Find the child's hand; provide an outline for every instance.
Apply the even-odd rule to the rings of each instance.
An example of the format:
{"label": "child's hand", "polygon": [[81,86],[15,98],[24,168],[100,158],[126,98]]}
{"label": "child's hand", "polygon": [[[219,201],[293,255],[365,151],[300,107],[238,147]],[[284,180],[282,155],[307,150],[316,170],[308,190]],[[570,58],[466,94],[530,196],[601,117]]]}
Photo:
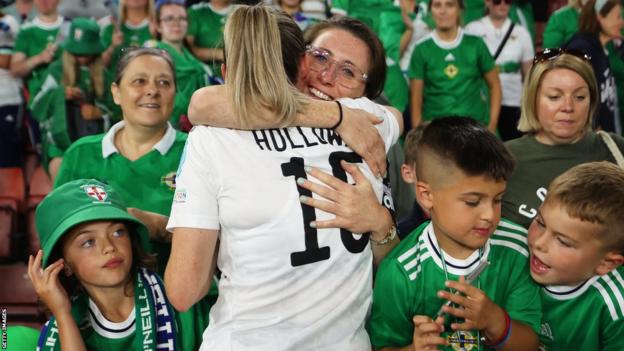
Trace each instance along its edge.
{"label": "child's hand", "polygon": [[77,87],[73,86],[66,86],[65,89],[65,94],[66,100],[80,100],[84,98],[84,95],[81,89]]}
{"label": "child's hand", "polygon": [[421,315],[413,316],[414,328],[412,349],[415,351],[419,351],[438,350],[438,346],[445,346],[447,343],[446,338],[441,337],[440,333],[444,331],[444,317],[438,317],[434,322],[430,317]]}
{"label": "child's hand", "polygon": [[442,311],[459,318],[464,319],[464,323],[452,323],[450,327],[454,330],[480,330],[485,331],[486,336],[496,336],[490,339],[495,339],[503,333],[506,325],[506,320],[505,313],[502,308],[489,299],[487,295],[481,290],[465,282],[462,276],[459,281],[447,281],[446,286],[455,290],[460,293],[452,294],[448,291],[439,291],[437,295],[458,305],[460,307],[444,306]]}
{"label": "child's hand", "polygon": [[58,276],[64,266],[64,260],[60,259],[49,265],[44,271],[41,267],[42,257],[43,253],[40,249],[34,258],[30,254],[28,264],[28,275],[33,285],[36,292],[40,298],[48,307],[55,316],[71,312],[71,303],[65,290],[61,285]]}

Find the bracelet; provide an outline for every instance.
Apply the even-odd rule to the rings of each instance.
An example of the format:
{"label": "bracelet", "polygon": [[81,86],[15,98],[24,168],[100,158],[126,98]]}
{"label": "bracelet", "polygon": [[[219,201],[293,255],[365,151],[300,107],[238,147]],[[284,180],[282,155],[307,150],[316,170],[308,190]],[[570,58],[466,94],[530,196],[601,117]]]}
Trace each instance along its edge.
{"label": "bracelet", "polygon": [[511,319],[507,311],[503,309],[505,316],[505,323],[506,323],[503,335],[498,339],[493,341],[489,341],[486,337],[483,337],[482,340],[486,346],[492,348],[497,349],[502,348],[509,338],[511,334],[512,326]]}
{"label": "bracelet", "polygon": [[339,119],[337,123],[330,129],[334,130],[339,127],[342,122],[343,118],[343,112],[341,104],[338,100],[335,100],[336,104],[337,103],[339,111]]}
{"label": "bracelet", "polygon": [[394,240],[397,234],[397,230],[395,225],[392,225],[386,234],[386,236],[380,240],[374,240],[371,235],[369,238],[370,241],[378,245],[384,245],[388,243],[389,242]]}

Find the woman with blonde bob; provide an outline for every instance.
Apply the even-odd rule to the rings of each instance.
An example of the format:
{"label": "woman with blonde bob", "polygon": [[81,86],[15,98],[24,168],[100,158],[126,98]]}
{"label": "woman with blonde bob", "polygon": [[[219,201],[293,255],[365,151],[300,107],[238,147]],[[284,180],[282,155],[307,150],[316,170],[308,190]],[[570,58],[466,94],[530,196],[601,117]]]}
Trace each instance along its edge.
{"label": "woman with blonde bob", "polygon": [[[210,324],[203,335],[202,350],[301,350],[305,349],[370,350],[370,342],[364,326],[371,301],[373,256],[369,245],[383,245],[392,239],[386,237],[386,228],[373,230],[370,234],[356,234],[344,229],[318,229],[315,224],[317,219],[324,220],[329,215],[301,203],[313,197],[312,192],[300,186],[314,176],[325,178],[319,169],[346,181],[349,174],[358,184],[367,178],[376,206],[381,202],[383,184],[332,129],[296,127],[248,131],[198,126],[191,131],[176,182],[177,188],[167,230],[173,231],[172,252],[165,274],[166,288],[173,304],[179,310],[184,310],[200,299],[208,290],[215,265],[220,269],[219,298],[210,313]],[[286,125],[305,109],[308,100],[290,82],[300,86],[299,67],[306,50],[300,29],[286,14],[273,12],[264,6],[240,6],[230,15],[224,30],[226,63],[223,69],[229,105],[241,125],[247,125],[258,113],[278,124]],[[382,122],[376,126],[388,147],[398,139],[399,129],[394,116],[384,109],[377,108]],[[334,106],[367,107],[364,101],[344,99],[340,103],[328,102]]]}
{"label": "woman with blonde bob", "polygon": [[602,132],[593,132],[592,127],[592,118],[599,105],[599,93],[593,70],[588,57],[578,52],[559,49],[548,49],[535,55],[533,66],[525,82],[519,130],[527,134],[521,138],[505,143],[517,159],[517,168],[507,184],[507,190],[503,199],[502,216],[528,228],[533,218],[538,214],[538,210],[546,194],[546,190],[551,181],[559,175],[572,167],[582,163],[605,160],[615,162],[615,156],[607,145],[612,144],[615,150],[624,150],[624,138],[614,134]]}

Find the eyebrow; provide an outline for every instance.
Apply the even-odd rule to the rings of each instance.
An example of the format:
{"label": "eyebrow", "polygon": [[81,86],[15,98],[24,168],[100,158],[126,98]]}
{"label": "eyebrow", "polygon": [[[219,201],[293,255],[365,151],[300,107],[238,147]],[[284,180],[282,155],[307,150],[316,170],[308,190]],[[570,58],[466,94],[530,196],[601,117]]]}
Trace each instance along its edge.
{"label": "eyebrow", "polygon": [[[355,67],[359,69],[359,68],[356,64],[351,61],[347,59],[341,61],[345,63],[346,63]],[[326,48],[322,47],[318,47],[318,48],[328,52],[333,58],[334,54],[331,50],[330,50]]]}
{"label": "eyebrow", "polygon": [[[476,192],[469,192],[459,194],[462,196],[474,196],[483,197],[487,197],[487,194],[474,191]],[[494,197],[500,196],[500,195],[504,194],[505,190],[503,190],[495,195]]]}
{"label": "eyebrow", "polygon": [[[557,231],[552,230],[553,234],[558,236],[562,236],[571,241],[575,243],[579,243],[580,241],[576,239],[572,238],[564,233]],[[544,224],[544,226],[546,226],[546,222],[541,212],[542,211],[538,209],[537,211],[536,218],[539,217],[542,221]]]}

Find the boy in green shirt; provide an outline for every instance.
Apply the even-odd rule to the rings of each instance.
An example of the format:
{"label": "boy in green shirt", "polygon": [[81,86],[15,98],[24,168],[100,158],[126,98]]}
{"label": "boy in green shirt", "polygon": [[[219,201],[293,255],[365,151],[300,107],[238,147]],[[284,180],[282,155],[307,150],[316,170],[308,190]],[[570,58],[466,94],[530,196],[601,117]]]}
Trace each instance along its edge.
{"label": "boy in green shirt", "polygon": [[[506,347],[530,350],[537,350],[537,335],[541,314],[538,288],[528,274],[526,239],[522,227],[500,219],[500,205],[506,182],[514,167],[514,160],[498,138],[472,119],[460,117],[434,119],[424,130],[416,151],[416,163],[417,181],[415,187],[418,200],[431,216],[431,222],[426,222],[404,239],[382,262],[378,270],[373,295],[372,313],[368,326],[374,348],[384,350],[433,348],[444,345],[446,350],[473,350]],[[463,277],[473,272],[486,260],[490,265],[469,285]]]}
{"label": "boy in green shirt", "polygon": [[558,177],[551,183],[546,197],[528,232],[528,243],[530,250],[530,272],[533,279],[541,285],[541,294],[543,317],[540,335],[540,350],[556,351],[561,350],[597,350],[608,351],[622,350],[624,335],[624,271],[623,264],[624,232],[624,170],[611,163],[605,161],[582,164],[572,168]]}

